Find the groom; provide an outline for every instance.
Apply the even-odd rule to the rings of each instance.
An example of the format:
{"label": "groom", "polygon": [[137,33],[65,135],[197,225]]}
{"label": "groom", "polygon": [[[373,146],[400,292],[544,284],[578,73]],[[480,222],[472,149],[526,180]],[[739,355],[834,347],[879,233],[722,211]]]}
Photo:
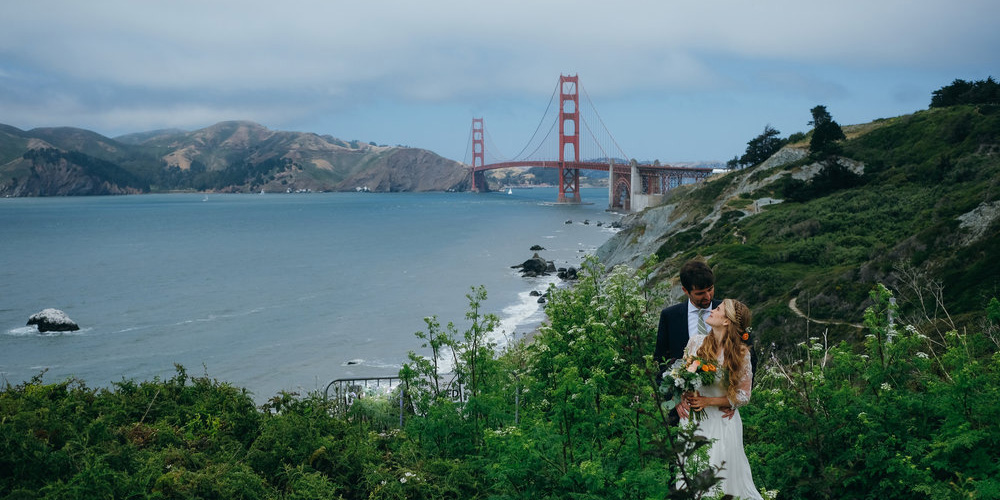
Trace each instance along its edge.
{"label": "groom", "polygon": [[[714,289],[715,279],[713,271],[704,261],[690,260],[682,266],[679,273],[682,289],[687,299],[679,303],[665,308],[661,311],[653,360],[660,366],[657,380],[661,381],[662,373],[676,360],[682,358],[690,336],[697,333],[707,335],[711,328],[704,322],[711,310],[718,306],[721,301],[714,299]],[[670,411],[669,417],[672,425],[678,418],[675,408]],[[731,412],[726,412],[727,416],[731,417]]]}
{"label": "groom", "polygon": [[705,262],[698,260],[689,260],[680,269],[680,279],[683,291],[688,300],[665,308],[661,311],[654,354],[654,360],[661,365],[661,373],[675,360],[681,358],[690,336],[695,333],[706,334],[711,330],[704,322],[708,315],[721,301],[714,299],[714,289],[715,279],[713,271]]}

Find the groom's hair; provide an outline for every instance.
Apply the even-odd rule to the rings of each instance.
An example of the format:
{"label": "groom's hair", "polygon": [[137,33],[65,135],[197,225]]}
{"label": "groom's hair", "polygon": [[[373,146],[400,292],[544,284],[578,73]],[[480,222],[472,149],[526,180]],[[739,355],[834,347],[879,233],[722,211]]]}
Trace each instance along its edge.
{"label": "groom's hair", "polygon": [[714,273],[708,265],[704,261],[698,260],[688,260],[681,268],[679,273],[682,286],[689,292],[702,289],[708,288],[714,285],[715,281]]}

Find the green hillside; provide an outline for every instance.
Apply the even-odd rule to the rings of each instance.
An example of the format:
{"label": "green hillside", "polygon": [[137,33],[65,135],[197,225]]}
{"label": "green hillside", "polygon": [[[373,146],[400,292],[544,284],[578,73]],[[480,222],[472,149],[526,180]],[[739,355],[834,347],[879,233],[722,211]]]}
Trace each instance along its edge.
{"label": "green hillside", "polygon": [[[653,280],[668,283],[685,260],[698,256],[708,257],[718,276],[717,294],[740,299],[752,305],[764,341],[786,346],[802,340],[807,323],[788,306],[794,298],[798,309],[840,338],[857,338],[862,330],[854,326],[869,303],[867,293],[877,281],[894,289],[908,306],[901,313],[908,318],[943,328],[967,325],[1000,288],[1000,107],[963,105],[921,111],[910,115],[844,128],[848,138],[840,143],[841,155],[823,162],[807,155],[809,138],[786,147],[768,162],[713,178],[704,184],[676,189],[663,205],[636,216],[609,246],[629,247],[629,240],[656,239],[651,249],[661,261]],[[937,302],[948,304],[949,318]],[[670,225],[661,224],[668,209]],[[862,173],[856,176],[847,165]]]}

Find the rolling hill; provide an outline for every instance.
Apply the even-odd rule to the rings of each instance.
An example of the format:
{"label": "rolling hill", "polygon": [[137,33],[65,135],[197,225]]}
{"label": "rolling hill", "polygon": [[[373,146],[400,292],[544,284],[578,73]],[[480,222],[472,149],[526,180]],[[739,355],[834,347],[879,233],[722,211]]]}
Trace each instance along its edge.
{"label": "rolling hill", "polygon": [[47,196],[120,194],[177,191],[250,192],[325,191],[348,191],[366,187],[373,191],[435,191],[468,189],[468,174],[461,164],[417,148],[380,146],[302,132],[273,131],[253,122],[229,121],[194,131],[164,130],[130,134],[112,139],[87,130],[65,127],[24,130],[0,124],[0,196]]}

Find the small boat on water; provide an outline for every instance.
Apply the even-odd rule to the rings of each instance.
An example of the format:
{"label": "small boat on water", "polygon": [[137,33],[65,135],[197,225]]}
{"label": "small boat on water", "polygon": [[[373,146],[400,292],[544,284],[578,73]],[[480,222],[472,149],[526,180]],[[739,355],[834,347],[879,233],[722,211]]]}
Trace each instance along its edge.
{"label": "small boat on water", "polygon": [[512,194],[512,189],[510,188],[508,188],[507,193],[508,195]]}

